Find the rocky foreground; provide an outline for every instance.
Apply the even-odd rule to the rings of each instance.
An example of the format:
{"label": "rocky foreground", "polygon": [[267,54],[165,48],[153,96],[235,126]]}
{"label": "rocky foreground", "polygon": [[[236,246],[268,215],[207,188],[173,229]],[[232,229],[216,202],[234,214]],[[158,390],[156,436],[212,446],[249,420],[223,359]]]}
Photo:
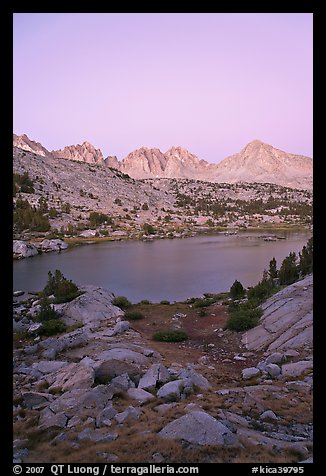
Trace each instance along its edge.
{"label": "rocky foreground", "polygon": [[[14,462],[153,462],[157,463],[190,462],[285,462],[312,461],[312,320],[312,275],[282,290],[266,301],[260,325],[242,336],[218,327],[225,312],[223,304],[217,302],[210,308],[207,317],[199,317],[189,305],[186,313],[176,313],[173,305],[158,308],[161,314],[152,319],[150,305],[145,320],[131,322],[124,319],[124,312],[112,304],[113,294],[99,287],[85,286],[83,294],[69,303],[56,305],[70,331],[57,337],[33,338],[33,329],[28,328],[28,320],[38,304],[35,296],[32,307],[15,306],[15,322],[21,332],[23,324],[32,337],[28,340],[16,338],[14,348]],[[206,328],[206,336],[201,340],[192,336],[186,343],[155,342],[148,337],[163,323],[163,308],[165,313],[164,324],[177,329]]]}

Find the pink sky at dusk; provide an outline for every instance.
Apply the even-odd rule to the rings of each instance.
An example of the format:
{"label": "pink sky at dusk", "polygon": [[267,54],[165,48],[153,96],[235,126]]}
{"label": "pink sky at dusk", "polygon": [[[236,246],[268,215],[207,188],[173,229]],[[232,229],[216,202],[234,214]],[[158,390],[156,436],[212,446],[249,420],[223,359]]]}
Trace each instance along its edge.
{"label": "pink sky at dusk", "polygon": [[237,152],[253,139],[259,139],[288,152],[312,156],[312,95],[313,13],[215,13],[125,14],[107,13],[97,14],[15,13],[14,18],[14,90],[13,104],[14,120],[13,129],[16,134],[26,133],[31,139],[41,142],[49,151],[88,140],[105,155],[115,155],[120,159],[141,146],[160,148],[164,152],[173,145],[185,147],[200,158],[214,163]]}

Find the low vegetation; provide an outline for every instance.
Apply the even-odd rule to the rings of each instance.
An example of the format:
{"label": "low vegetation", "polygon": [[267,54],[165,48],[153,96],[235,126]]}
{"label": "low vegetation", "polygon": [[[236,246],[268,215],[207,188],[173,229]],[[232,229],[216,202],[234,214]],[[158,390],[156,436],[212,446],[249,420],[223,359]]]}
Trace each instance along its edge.
{"label": "low vegetation", "polygon": [[179,330],[167,330],[165,331],[160,331],[156,332],[153,336],[153,339],[157,341],[168,342],[179,342],[184,341],[188,339],[188,336],[186,332]]}
{"label": "low vegetation", "polygon": [[140,320],[144,318],[145,317],[144,314],[139,311],[134,311],[130,310],[125,312],[125,319],[130,320],[134,320],[132,321],[139,320]]}
{"label": "low vegetation", "polygon": [[275,293],[281,289],[281,286],[290,285],[313,271],[313,239],[311,238],[299,254],[299,260],[294,252],[290,252],[288,256],[283,260],[279,270],[277,270],[277,264],[275,258],[270,261],[268,271],[264,270],[263,277],[256,286],[250,288],[246,291],[240,282],[236,280],[230,288],[230,296],[232,300],[229,306],[229,318],[226,324],[228,329],[240,332],[247,330],[257,325],[262,314],[262,310],[260,305]]}
{"label": "low vegetation", "polygon": [[112,303],[113,305],[118,307],[123,310],[125,310],[131,307],[132,305],[132,303],[124,296],[116,296],[112,301]]}
{"label": "low vegetation", "polygon": [[60,270],[55,270],[53,275],[50,270],[48,273],[48,280],[43,290],[43,294],[46,296],[54,295],[55,297],[54,303],[60,303],[69,302],[79,296],[81,293],[76,284],[64,277]]}

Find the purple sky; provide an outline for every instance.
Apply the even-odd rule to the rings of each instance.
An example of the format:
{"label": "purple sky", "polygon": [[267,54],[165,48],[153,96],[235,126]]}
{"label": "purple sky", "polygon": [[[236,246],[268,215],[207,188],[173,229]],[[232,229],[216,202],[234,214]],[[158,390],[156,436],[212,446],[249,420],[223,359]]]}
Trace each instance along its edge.
{"label": "purple sky", "polygon": [[19,13],[14,15],[14,132],[18,134],[26,133],[31,139],[39,141],[50,150],[87,140],[103,151],[104,156],[116,155],[121,159],[140,146],[157,147],[164,151],[174,145],[183,146],[202,159],[212,162],[218,162],[227,156],[237,152],[253,139],[260,139],[288,152],[312,156],[312,13],[258,13],[202,14],[198,13],[164,14],[67,14]]}

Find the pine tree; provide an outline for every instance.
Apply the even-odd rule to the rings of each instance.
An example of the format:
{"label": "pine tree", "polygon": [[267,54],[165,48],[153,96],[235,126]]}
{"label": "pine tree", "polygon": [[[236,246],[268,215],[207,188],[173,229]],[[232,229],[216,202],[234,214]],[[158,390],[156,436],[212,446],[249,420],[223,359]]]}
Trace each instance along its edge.
{"label": "pine tree", "polygon": [[230,295],[232,299],[239,299],[243,297],[244,297],[245,293],[245,289],[244,289],[242,284],[239,281],[235,280],[230,289]]}
{"label": "pine tree", "polygon": [[279,281],[281,285],[288,285],[294,283],[299,277],[299,271],[297,265],[296,266],[297,257],[295,252],[290,252],[290,253],[283,261],[281,267],[279,271]]}
{"label": "pine tree", "polygon": [[301,275],[304,276],[310,273],[312,273],[313,269],[313,240],[311,237],[305,247],[304,245],[301,253],[299,253],[299,270]]}
{"label": "pine tree", "polygon": [[278,277],[277,263],[275,257],[273,257],[269,264],[269,269],[268,273],[270,278],[274,280],[274,279]]}

